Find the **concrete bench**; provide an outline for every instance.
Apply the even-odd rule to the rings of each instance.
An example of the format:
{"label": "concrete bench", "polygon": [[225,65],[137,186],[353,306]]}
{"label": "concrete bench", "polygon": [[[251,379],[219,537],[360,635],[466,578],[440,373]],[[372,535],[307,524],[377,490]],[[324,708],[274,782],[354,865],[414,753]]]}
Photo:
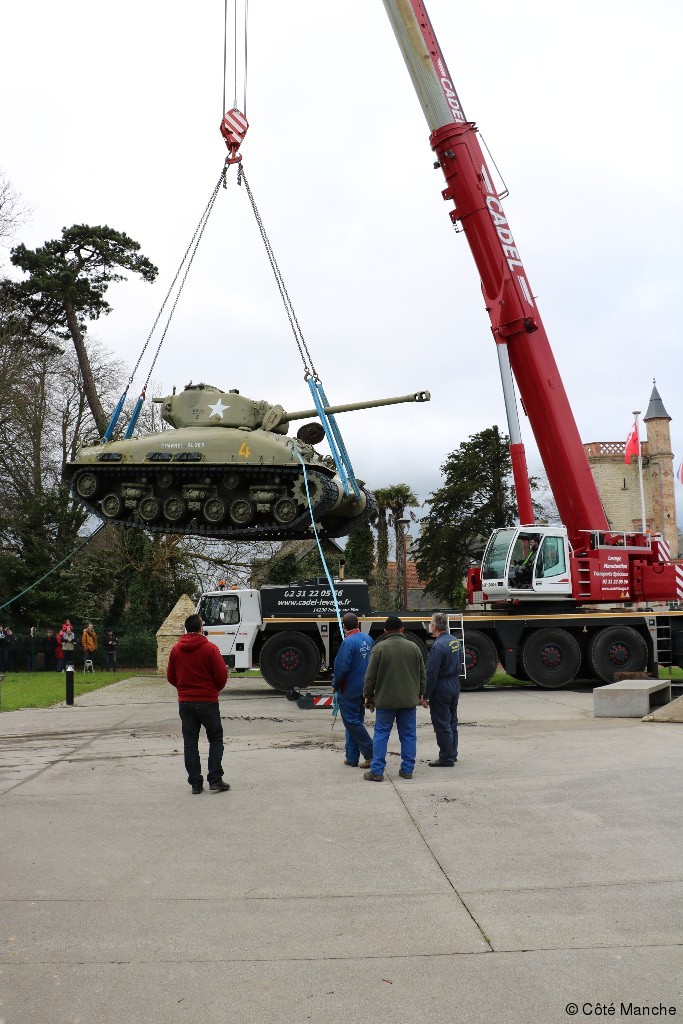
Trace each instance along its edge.
{"label": "concrete bench", "polygon": [[651,678],[649,679],[625,679],[593,689],[594,717],[642,718],[647,715],[654,709],[665,705],[671,702],[671,682]]}

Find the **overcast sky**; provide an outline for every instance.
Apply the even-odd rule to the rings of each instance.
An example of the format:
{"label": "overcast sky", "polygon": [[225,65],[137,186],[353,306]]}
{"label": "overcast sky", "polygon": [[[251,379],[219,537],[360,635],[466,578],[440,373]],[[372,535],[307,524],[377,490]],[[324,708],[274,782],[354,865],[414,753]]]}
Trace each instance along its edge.
{"label": "overcast sky", "polygon": [[[242,151],[248,176],[310,349],[331,401],[341,403],[430,389],[431,404],[345,415],[340,422],[356,472],[372,486],[409,482],[423,498],[440,483],[439,465],[466,437],[495,423],[507,430],[496,354],[473,260],[463,235],[453,233],[422,114],[380,0],[250,0],[248,114],[251,127]],[[676,468],[683,457],[680,287],[682,36],[683,9],[677,0],[579,0],[563,6],[537,0],[470,2],[428,0],[429,13],[468,119],[475,120],[511,195],[504,202],[584,441],[626,439],[635,409],[646,410],[654,376],[670,416]],[[222,167],[223,7],[221,0],[94,3],[90,0],[28,1],[5,7],[0,55],[0,166],[34,211],[19,239],[34,248],[74,223],[107,224],[132,236],[161,271],[156,285],[129,282],[109,290],[114,312],[93,326],[92,335],[133,364]],[[298,355],[244,191],[232,175],[229,190],[221,192],[154,375],[160,394],[199,380],[294,409],[311,406]],[[539,465],[532,435],[524,418],[522,428],[532,470]],[[228,107],[234,97],[230,59]],[[677,486],[680,523],[683,489]]]}

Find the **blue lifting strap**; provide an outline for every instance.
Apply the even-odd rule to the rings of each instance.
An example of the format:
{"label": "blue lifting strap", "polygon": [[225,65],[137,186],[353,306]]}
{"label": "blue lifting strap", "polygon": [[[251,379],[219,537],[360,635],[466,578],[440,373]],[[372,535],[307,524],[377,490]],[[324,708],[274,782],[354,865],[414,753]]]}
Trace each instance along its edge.
{"label": "blue lifting strap", "polygon": [[107,427],[102,437],[102,442],[108,441],[110,440],[119,418],[127,395],[127,387],[120,398]]}
{"label": "blue lifting strap", "polygon": [[134,430],[145,400],[145,392],[143,391],[139,397],[124,436],[126,439],[130,439]]}
{"label": "blue lifting strap", "polygon": [[326,435],[336,467],[343,484],[345,494],[349,495],[349,481],[353,488],[356,498],[360,498],[360,492],[351,463],[334,416],[325,413],[325,406],[329,405],[322,384],[310,375],[308,382],[314,403]]}

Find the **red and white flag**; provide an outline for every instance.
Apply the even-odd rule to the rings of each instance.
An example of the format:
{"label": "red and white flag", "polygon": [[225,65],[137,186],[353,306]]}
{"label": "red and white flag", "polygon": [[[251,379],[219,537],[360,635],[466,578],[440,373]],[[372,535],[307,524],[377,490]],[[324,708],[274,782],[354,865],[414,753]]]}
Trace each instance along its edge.
{"label": "red and white flag", "polygon": [[637,426],[635,421],[626,441],[624,462],[630,465],[631,456],[640,454],[640,447]]}
{"label": "red and white flag", "polygon": [[680,483],[683,484],[683,460],[680,465],[676,474],[677,477]]}

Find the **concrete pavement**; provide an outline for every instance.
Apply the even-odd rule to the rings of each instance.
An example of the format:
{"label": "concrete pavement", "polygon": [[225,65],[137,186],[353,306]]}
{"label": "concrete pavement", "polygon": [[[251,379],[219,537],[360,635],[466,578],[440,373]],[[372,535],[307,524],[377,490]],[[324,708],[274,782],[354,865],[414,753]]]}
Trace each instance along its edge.
{"label": "concrete pavement", "polygon": [[201,1021],[409,1024],[476,1024],[493,1021],[544,1024],[603,1016],[626,1021],[660,1005],[683,1014],[682,729],[675,724],[593,718],[590,690],[548,692],[524,687],[462,695],[460,760],[452,771],[426,767],[437,751],[427,713],[418,708],[418,763],[413,781],[399,779],[396,741],[384,784],[364,783],[360,770],[344,767],[341,722],[331,732],[327,711],[302,711],[258,681],[234,679],[220,702],[226,735],[225,769],[232,791],[193,797],[185,780],[175,695],[163,681],[136,678],[78,698],[76,707],[0,714],[0,931],[0,1024],[52,1024]]}

